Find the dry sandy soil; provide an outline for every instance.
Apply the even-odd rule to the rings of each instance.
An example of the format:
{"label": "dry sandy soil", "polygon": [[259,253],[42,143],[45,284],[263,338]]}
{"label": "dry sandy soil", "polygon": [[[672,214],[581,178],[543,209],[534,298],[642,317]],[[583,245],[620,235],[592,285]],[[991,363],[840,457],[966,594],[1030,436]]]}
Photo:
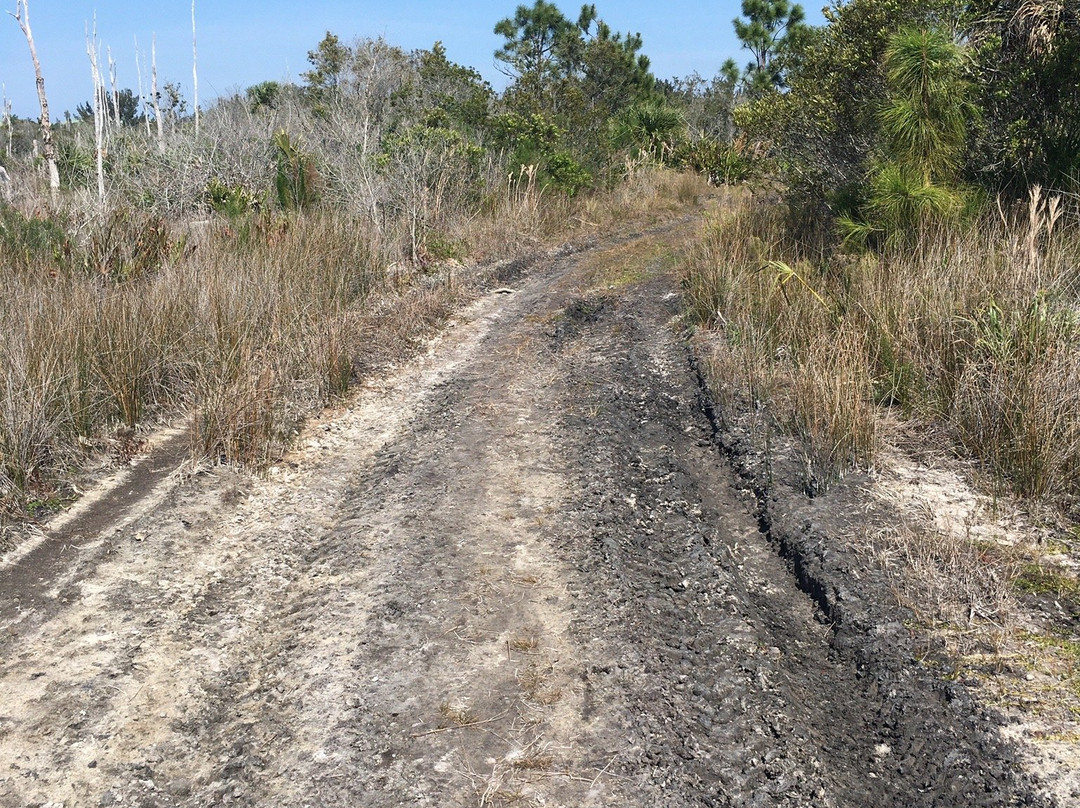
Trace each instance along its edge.
{"label": "dry sandy soil", "polygon": [[543,257],[460,314],[425,354],[376,380],[310,426],[296,450],[261,480],[216,467],[173,472],[181,438],[161,439],[147,458],[0,566],[0,806],[496,806],[986,806],[1049,805],[999,732],[1000,719],[916,660],[905,623],[887,607],[887,585],[843,549],[827,547],[818,526],[839,518],[754,474],[754,453],[729,434],[723,441],[677,324],[679,300],[664,243],[690,221]]}

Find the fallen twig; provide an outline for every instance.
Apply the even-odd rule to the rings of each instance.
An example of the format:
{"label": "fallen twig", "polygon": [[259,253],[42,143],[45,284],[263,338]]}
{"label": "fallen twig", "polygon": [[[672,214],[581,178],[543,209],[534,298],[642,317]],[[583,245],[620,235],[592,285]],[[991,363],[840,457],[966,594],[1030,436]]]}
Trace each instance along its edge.
{"label": "fallen twig", "polygon": [[412,734],[410,738],[417,738],[448,731],[469,728],[494,722],[504,717],[509,713],[509,708],[501,713],[488,719],[476,721],[450,726],[437,728],[420,733]]}

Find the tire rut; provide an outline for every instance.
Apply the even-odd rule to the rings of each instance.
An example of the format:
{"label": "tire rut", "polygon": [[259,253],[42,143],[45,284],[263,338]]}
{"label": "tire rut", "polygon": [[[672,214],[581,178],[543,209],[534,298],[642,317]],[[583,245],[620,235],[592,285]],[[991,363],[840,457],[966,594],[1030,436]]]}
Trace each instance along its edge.
{"label": "tire rut", "polygon": [[[669,279],[660,279],[589,310],[600,313],[581,328],[575,342],[552,341],[564,368],[564,453],[578,458],[580,499],[572,510],[587,517],[562,539],[561,552],[593,585],[576,593],[577,634],[594,638],[589,657],[615,660],[588,668],[590,688],[596,701],[626,703],[627,729],[636,745],[622,766],[659,790],[667,805],[752,806],[993,806],[1042,804],[1017,774],[1012,752],[997,739],[994,722],[951,688],[936,686],[913,659],[884,658],[880,667],[893,666],[888,676],[874,675],[833,648],[833,628],[813,597],[813,581],[805,592],[781,548],[762,529],[758,492],[733,473],[717,446],[685,348],[672,327],[678,311]],[[867,627],[890,632],[899,626]]]}

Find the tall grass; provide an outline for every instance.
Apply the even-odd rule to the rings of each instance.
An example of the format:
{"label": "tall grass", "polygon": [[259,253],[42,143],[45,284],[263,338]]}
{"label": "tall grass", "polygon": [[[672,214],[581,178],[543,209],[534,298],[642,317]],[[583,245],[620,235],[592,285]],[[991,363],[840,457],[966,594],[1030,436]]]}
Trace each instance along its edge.
{"label": "tall grass", "polygon": [[[0,493],[0,514],[22,510],[35,500],[48,499],[87,455],[104,450],[118,430],[127,434],[163,419],[188,418],[195,455],[258,466],[281,454],[307,415],[345,393],[359,375],[408,353],[417,339],[439,326],[462,298],[475,292],[485,275],[452,260],[444,269],[428,262],[403,263],[400,235],[395,227],[378,228],[366,217],[324,207],[286,215],[254,211],[187,223],[123,208],[78,220],[74,214],[44,214],[0,206],[0,334]],[[661,172],[639,172],[632,184],[595,199],[546,195],[525,175],[514,177],[484,210],[459,210],[443,219],[447,239],[459,246],[458,259],[512,257],[551,239],[562,240],[576,228],[672,212],[687,204],[687,188],[703,189],[690,179]]]}
{"label": "tall grass", "polygon": [[986,464],[1002,481],[1021,495],[1065,501],[1080,493],[1080,286],[1080,225],[1076,211],[1034,189],[1026,205],[1010,212],[998,207],[969,228],[925,229],[915,249],[856,255],[811,250],[791,237],[780,207],[748,198],[713,222],[686,260],[685,284],[692,313],[712,333],[720,365],[740,381],[721,393],[733,402],[766,402],[778,420],[803,437],[809,478],[816,483],[853,465],[873,464],[876,408],[893,407],[910,416],[938,419],[950,427],[960,448]]}
{"label": "tall grass", "polygon": [[[344,391],[351,379],[353,357],[362,349],[363,333],[349,330],[350,316],[382,282],[383,262],[365,235],[348,220],[312,216],[254,222],[243,236],[224,223],[213,225],[186,251],[126,280],[88,270],[76,260],[46,252],[25,266],[0,265],[0,280],[8,291],[0,305],[2,396],[0,400],[0,485],[10,504],[29,496],[119,425],[131,428],[191,410],[195,411],[193,435],[201,454],[260,463],[280,448],[304,413]],[[135,242],[139,232],[115,237]]]}

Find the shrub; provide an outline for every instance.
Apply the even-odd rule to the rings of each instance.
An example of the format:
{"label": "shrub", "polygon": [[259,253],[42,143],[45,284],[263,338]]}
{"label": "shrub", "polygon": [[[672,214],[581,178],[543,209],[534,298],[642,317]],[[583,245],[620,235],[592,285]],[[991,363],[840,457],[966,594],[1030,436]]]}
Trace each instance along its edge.
{"label": "shrub", "polygon": [[49,272],[57,272],[73,253],[73,244],[67,233],[66,221],[61,218],[37,214],[26,216],[13,206],[0,204],[0,243],[5,262],[12,270],[23,271],[32,269]]}
{"label": "shrub", "polygon": [[741,137],[730,143],[726,143],[712,138],[704,137],[694,140],[684,141],[675,148],[672,159],[674,165],[703,174],[711,184],[736,184],[748,180],[755,170],[756,166],[763,158],[750,146],[745,138]]}
{"label": "shrub", "polygon": [[301,149],[301,142],[297,139],[292,139],[285,130],[279,130],[273,137],[276,165],[275,188],[279,205],[285,210],[304,210],[314,205],[318,198],[319,175],[316,169],[313,156]]}
{"label": "shrub", "polygon": [[206,203],[213,212],[222,214],[230,218],[235,218],[259,209],[261,201],[258,195],[248,189],[241,184],[229,184],[216,177],[212,177],[207,184],[205,192]]}
{"label": "shrub", "polygon": [[169,225],[162,217],[125,208],[119,208],[107,214],[103,222],[91,231],[82,256],[87,272],[118,282],[139,278],[155,273],[168,263],[182,255],[186,246],[186,238],[174,235]]}

